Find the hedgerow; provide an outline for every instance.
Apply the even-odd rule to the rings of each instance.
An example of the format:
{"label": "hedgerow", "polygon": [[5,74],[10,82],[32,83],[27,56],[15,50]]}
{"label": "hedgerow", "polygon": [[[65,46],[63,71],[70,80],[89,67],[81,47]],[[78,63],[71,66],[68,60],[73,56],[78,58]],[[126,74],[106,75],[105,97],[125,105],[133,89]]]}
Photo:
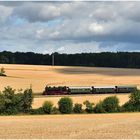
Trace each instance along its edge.
{"label": "hedgerow", "polygon": [[33,97],[33,93],[32,89],[20,90],[17,91],[8,86],[9,87],[5,87],[4,91],[0,92],[0,114],[3,115],[8,115],[21,113],[36,114],[59,114],[82,113],[104,113],[123,112],[133,112],[140,111],[140,92],[138,89],[129,96],[129,101],[124,104],[125,105],[119,106],[119,99],[115,96],[108,97],[101,101],[95,105],[91,102],[87,100],[83,103],[84,106],[85,104],[85,109],[82,108],[82,104],[77,103],[74,104],[74,107],[73,105],[73,101],[72,99],[68,97],[64,97],[59,100],[58,103],[58,108],[53,106],[53,103],[49,101],[44,102],[43,106],[39,108],[35,109],[32,109]]}

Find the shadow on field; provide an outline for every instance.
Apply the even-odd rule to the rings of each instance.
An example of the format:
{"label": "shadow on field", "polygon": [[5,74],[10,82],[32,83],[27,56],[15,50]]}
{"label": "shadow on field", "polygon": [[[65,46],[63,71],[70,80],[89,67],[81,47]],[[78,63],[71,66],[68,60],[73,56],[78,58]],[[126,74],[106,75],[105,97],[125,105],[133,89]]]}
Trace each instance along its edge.
{"label": "shadow on field", "polygon": [[20,78],[24,79],[24,77],[20,77],[12,76],[7,76],[5,77],[12,78]]}
{"label": "shadow on field", "polygon": [[84,67],[71,67],[69,68],[62,68],[58,69],[56,68],[55,70],[60,73],[67,74],[77,74],[75,75],[80,74],[98,74],[102,75],[115,76],[140,76],[140,69],[130,69],[114,68],[95,68],[91,67],[93,68],[88,67],[90,68]]}

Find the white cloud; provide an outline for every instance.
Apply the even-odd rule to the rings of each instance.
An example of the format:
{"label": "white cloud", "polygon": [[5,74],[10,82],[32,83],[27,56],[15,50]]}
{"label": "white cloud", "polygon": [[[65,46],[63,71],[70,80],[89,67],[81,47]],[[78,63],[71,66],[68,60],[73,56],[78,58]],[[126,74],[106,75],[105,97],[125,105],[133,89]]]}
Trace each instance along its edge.
{"label": "white cloud", "polygon": [[40,37],[41,39],[44,32],[44,30],[43,29],[40,29],[36,30],[36,37],[40,39]]}
{"label": "white cloud", "polygon": [[4,22],[2,21],[6,20],[7,17],[11,15],[10,14],[12,13],[13,8],[4,6],[2,5],[0,5],[0,22]]}
{"label": "white cloud", "polygon": [[140,50],[140,42],[139,38],[140,34],[140,2],[13,2],[15,3],[9,2],[0,2],[0,46],[0,50],[4,50],[4,48],[7,50],[21,50],[26,51],[47,52],[51,52],[55,51],[71,53],[82,52],[91,52],[108,51],[127,50],[127,45],[129,50]]}
{"label": "white cloud", "polygon": [[90,31],[96,34],[97,33],[102,33],[104,29],[103,30],[103,26],[97,23],[91,23],[89,26],[89,31]]}
{"label": "white cloud", "polygon": [[52,38],[56,38],[55,37],[59,36],[60,32],[59,34],[59,31],[55,31],[49,34],[51,35],[48,35]]}
{"label": "white cloud", "polygon": [[57,52],[63,53],[62,52],[64,53],[65,51],[65,47],[61,47],[57,49]]}

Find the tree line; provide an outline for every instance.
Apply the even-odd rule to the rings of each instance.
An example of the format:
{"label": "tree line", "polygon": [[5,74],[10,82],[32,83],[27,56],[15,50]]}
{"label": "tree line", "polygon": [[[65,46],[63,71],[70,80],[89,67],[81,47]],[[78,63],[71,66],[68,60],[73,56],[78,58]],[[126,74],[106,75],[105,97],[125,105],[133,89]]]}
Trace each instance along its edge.
{"label": "tree line", "polygon": [[70,66],[88,66],[93,67],[91,66],[100,67],[107,67],[126,68],[140,68],[140,52],[110,52],[92,53],[86,53],[68,54],[60,54],[56,52],[57,53],[49,54],[43,54],[31,52],[15,52],[15,53],[7,51],[2,51],[4,52],[0,52],[0,63],[11,64],[24,64],[43,65],[51,65],[52,63],[52,55],[54,55],[54,63],[55,65]]}

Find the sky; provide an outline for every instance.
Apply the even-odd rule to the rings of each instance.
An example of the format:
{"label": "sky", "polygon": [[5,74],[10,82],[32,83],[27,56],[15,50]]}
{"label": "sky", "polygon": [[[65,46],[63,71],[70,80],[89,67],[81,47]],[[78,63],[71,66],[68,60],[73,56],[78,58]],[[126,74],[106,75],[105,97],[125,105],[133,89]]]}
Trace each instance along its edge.
{"label": "sky", "polygon": [[76,1],[66,2],[39,2],[31,2],[27,1],[25,2],[21,1],[15,2],[2,2],[1,0],[0,5],[0,51],[10,51],[15,52],[17,51],[24,52],[49,53],[57,52],[62,53],[72,53],[107,52],[105,51],[114,52],[121,51],[140,52],[140,1],[134,2],[119,1],[117,2],[94,2],[96,1],[88,2],[85,1],[81,2]]}

